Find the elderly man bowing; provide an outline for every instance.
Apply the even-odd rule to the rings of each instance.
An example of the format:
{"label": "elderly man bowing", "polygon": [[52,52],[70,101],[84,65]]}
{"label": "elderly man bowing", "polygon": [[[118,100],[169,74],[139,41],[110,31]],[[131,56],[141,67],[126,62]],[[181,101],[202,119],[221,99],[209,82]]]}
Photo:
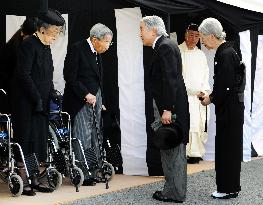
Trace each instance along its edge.
{"label": "elderly man bowing", "polygon": [[[66,82],[64,93],[64,100],[63,102],[64,110],[68,112],[73,119],[73,136],[81,140],[84,151],[93,147],[98,158],[100,152],[98,142],[98,137],[95,126],[93,109],[95,110],[96,120],[99,123],[101,119],[101,111],[103,106],[102,89],[102,67],[100,54],[106,52],[111,44],[113,33],[108,27],[99,23],[93,26],[90,31],[90,37],[74,44],[70,46],[65,60],[64,71],[64,78]],[[94,185],[96,181],[91,181],[90,177],[86,175],[83,185]],[[101,143],[102,139],[100,139]],[[75,149],[75,153],[77,153]]]}

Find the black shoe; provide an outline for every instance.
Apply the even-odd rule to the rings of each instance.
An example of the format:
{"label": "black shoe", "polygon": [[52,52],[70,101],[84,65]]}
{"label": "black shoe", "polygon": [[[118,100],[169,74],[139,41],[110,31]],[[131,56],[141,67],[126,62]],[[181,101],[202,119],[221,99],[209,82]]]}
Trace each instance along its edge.
{"label": "black shoe", "polygon": [[40,192],[46,193],[50,193],[54,191],[54,189],[50,187],[48,187],[41,183],[40,183],[36,185],[31,186],[34,187],[32,188]]}
{"label": "black shoe", "polygon": [[167,202],[182,203],[184,202],[182,201],[180,201],[168,198],[164,196],[163,195],[161,191],[156,191],[153,195],[152,197],[157,200],[160,201]]}
{"label": "black shoe", "polygon": [[86,179],[84,180],[82,185],[85,186],[95,186],[96,184],[96,182],[94,180],[90,179]]}
{"label": "black shoe", "polygon": [[187,163],[190,164],[199,164],[199,160],[200,161],[203,159],[199,157],[188,157],[187,159]]}
{"label": "black shoe", "polygon": [[24,189],[22,193],[22,195],[31,196],[35,196],[36,195],[36,191],[35,193],[32,189]]}
{"label": "black shoe", "polygon": [[216,191],[212,193],[211,196],[212,198],[217,199],[225,199],[236,198],[238,196],[238,192],[232,193],[221,193]]}

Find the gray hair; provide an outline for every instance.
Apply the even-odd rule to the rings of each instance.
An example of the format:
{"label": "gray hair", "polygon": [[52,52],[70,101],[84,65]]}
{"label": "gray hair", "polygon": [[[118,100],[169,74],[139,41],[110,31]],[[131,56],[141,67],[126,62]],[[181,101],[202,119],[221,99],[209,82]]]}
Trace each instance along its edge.
{"label": "gray hair", "polygon": [[154,28],[156,28],[157,32],[157,36],[161,36],[162,35],[167,37],[168,35],[166,31],[165,25],[162,19],[163,18],[161,18],[157,16],[153,15],[154,16],[146,16],[141,19],[141,22],[144,22],[146,26],[148,31]]}
{"label": "gray hair", "polygon": [[91,29],[90,32],[90,38],[96,38],[100,40],[104,38],[106,35],[110,35],[113,36],[113,32],[106,26],[100,23],[95,24]]}
{"label": "gray hair", "polygon": [[213,34],[216,38],[220,40],[224,40],[226,36],[226,34],[223,30],[223,28],[221,24],[217,19],[213,18],[208,18],[204,20],[203,21],[200,25],[198,29],[200,33],[205,34],[203,35],[208,35]]}

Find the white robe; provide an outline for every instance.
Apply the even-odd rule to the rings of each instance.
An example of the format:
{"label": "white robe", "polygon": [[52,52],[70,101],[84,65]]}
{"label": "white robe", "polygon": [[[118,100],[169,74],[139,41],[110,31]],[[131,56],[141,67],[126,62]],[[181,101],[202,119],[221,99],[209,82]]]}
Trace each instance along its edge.
{"label": "white robe", "polygon": [[[182,67],[183,76],[188,96],[190,117],[190,125],[189,142],[187,145],[187,156],[192,157],[202,157],[205,153],[205,149],[204,145],[207,140],[207,132],[205,132],[206,107],[202,106],[199,100],[196,95],[201,91],[205,93],[210,93],[209,78],[209,69],[207,64],[207,60],[205,54],[201,50],[196,47],[192,50],[188,49],[184,41],[179,47],[181,53],[182,61],[183,69]],[[209,107],[207,107],[207,116],[209,116]]]}

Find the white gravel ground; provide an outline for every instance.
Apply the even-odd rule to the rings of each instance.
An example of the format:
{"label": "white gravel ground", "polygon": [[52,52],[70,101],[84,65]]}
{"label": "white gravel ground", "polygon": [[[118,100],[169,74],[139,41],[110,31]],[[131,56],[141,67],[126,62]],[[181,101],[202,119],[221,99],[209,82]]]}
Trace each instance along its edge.
{"label": "white gravel ground", "polygon": [[[263,205],[263,159],[258,159],[250,162],[242,163],[241,182],[242,190],[237,198],[225,200],[213,199],[210,196],[212,192],[216,190],[215,181],[215,171],[206,171],[188,176],[188,181],[187,200],[182,204],[189,205]],[[153,199],[152,198],[152,194],[157,190],[161,190],[163,186],[163,182],[158,182],[134,188],[127,189],[117,192],[101,195],[96,197],[78,200],[66,205],[136,205],[172,204],[175,203],[169,203],[159,202]]]}

